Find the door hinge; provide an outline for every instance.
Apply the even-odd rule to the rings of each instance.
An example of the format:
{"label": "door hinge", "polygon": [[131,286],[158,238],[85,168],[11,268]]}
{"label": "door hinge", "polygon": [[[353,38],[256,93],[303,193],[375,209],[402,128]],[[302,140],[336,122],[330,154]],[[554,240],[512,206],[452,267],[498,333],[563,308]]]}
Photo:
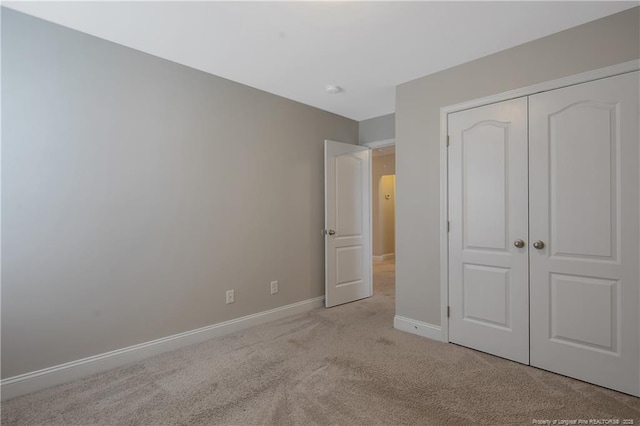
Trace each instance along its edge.
{"label": "door hinge", "polygon": [[447,221],[447,232],[450,232],[450,221]]}
{"label": "door hinge", "polygon": [[447,136],[447,140],[446,144],[448,148],[450,145],[450,138],[448,134]]}
{"label": "door hinge", "polygon": [[447,306],[447,318],[451,317],[450,316],[450,306]]}

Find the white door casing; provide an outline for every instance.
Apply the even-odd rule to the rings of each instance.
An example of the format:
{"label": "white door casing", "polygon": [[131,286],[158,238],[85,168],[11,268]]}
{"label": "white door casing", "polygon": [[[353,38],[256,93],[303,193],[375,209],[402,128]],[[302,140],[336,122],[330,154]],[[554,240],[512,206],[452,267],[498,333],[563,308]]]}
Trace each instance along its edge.
{"label": "white door casing", "polygon": [[[521,98],[451,114],[448,118],[449,150],[449,217],[451,226],[449,236],[449,304],[451,308],[449,323],[449,341],[527,364],[529,359],[528,246],[527,151],[527,99]],[[522,240],[524,245],[520,247],[513,246],[516,240]]]}
{"label": "white door casing", "polygon": [[540,239],[545,246],[538,250],[530,246],[531,365],[632,394],[640,396],[640,375],[639,172],[639,73],[635,72],[530,96],[530,244]]}
{"label": "white door casing", "polygon": [[325,306],[329,307],[368,297],[373,294],[372,285],[371,205],[371,160],[369,148],[361,146],[325,140],[325,228],[323,232],[325,236]]}

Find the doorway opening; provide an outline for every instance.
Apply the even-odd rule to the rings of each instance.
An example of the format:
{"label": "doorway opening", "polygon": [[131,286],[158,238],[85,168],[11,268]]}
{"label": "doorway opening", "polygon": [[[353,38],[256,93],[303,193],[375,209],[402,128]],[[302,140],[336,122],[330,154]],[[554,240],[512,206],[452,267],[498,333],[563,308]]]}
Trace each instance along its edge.
{"label": "doorway opening", "polygon": [[373,270],[373,294],[381,294],[395,297],[395,173],[395,144],[382,147],[376,147],[372,149],[372,210]]}

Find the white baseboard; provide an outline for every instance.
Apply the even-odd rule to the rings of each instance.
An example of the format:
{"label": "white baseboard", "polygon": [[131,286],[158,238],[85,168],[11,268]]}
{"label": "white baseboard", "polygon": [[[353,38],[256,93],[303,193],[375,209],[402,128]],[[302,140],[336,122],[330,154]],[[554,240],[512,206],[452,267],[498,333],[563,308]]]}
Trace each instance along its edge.
{"label": "white baseboard", "polygon": [[82,359],[1,380],[0,385],[1,400],[4,400],[84,377],[144,359],[159,354],[228,334],[323,306],[324,295],[299,302],[224,322],[154,340]]}
{"label": "white baseboard", "polygon": [[395,253],[388,253],[380,256],[378,256],[374,255],[373,258],[374,261],[383,261],[393,259],[395,258]]}
{"label": "white baseboard", "polygon": [[439,341],[446,341],[443,337],[441,327],[431,324],[407,318],[395,315],[394,320],[394,328],[424,337]]}

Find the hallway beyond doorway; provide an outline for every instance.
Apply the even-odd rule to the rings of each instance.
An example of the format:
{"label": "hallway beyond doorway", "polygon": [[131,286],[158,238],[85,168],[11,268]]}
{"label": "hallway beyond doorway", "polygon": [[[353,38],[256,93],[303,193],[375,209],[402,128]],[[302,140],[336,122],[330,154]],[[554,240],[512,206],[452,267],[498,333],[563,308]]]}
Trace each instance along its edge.
{"label": "hallway beyond doorway", "polygon": [[383,261],[373,261],[373,281],[374,295],[380,295],[389,296],[395,299],[395,258]]}

